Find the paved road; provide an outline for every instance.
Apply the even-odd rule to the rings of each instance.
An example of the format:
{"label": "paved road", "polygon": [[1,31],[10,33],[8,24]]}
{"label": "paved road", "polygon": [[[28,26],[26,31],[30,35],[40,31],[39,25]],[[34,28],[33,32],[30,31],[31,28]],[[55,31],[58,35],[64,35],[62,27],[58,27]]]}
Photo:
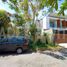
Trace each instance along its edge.
{"label": "paved road", "polygon": [[45,51],[41,53],[31,53],[18,55],[14,54],[12,54],[0,55],[0,67],[67,67],[67,53],[65,52],[64,54],[63,50],[61,53],[61,51],[59,52],[55,52]]}

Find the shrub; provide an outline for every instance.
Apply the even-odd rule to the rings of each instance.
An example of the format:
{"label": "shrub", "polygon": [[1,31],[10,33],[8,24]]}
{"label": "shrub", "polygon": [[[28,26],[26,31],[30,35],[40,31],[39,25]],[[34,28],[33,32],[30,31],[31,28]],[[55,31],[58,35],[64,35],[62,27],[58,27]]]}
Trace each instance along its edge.
{"label": "shrub", "polygon": [[43,48],[46,49],[47,47],[48,46],[39,39],[36,41],[34,41],[30,40],[29,45],[30,48],[34,51],[36,51]]}
{"label": "shrub", "polygon": [[45,34],[46,39],[45,40],[45,41],[40,40],[42,39],[38,39],[34,41],[33,42],[32,37],[29,41],[29,47],[34,51],[41,50],[41,51],[49,49],[50,50],[51,48],[51,50],[56,48],[57,46],[57,44],[52,41],[51,42],[47,34]]}

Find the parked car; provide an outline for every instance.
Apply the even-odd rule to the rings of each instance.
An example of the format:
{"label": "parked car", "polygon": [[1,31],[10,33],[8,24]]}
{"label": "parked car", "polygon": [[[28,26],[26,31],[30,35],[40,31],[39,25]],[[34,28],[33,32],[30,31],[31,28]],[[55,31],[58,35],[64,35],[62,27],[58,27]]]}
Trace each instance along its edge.
{"label": "parked car", "polygon": [[6,38],[0,38],[0,51],[15,51],[19,54],[23,52],[23,51],[28,49],[28,40],[24,37],[10,37]]}

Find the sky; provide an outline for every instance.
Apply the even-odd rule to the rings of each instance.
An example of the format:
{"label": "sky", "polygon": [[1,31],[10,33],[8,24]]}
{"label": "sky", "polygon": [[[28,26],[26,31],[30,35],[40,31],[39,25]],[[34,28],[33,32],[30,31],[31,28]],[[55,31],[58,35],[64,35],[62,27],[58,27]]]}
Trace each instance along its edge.
{"label": "sky", "polygon": [[[47,11],[47,8],[45,8],[39,12],[39,14],[38,19],[42,19],[44,16],[43,17],[42,12],[46,9]],[[60,8],[61,3],[65,0],[60,0],[58,4],[58,8]],[[65,15],[67,15],[67,9],[65,12]],[[57,12],[57,11],[56,10],[56,12]]]}
{"label": "sky", "polygon": [[0,0],[0,9],[2,9],[6,10],[6,11],[11,13],[15,13],[13,9],[12,11],[6,3],[2,3],[2,1]]}
{"label": "sky", "polygon": [[[0,9],[2,9],[6,10],[6,11],[11,13],[15,13],[13,9],[12,11],[9,7],[10,6],[5,3],[1,3],[3,2],[0,0]],[[59,5],[60,8],[61,3],[65,0],[60,0],[58,5]],[[39,12],[40,15],[39,15],[41,18],[42,12],[44,9]],[[67,13],[67,11],[64,12]],[[46,10],[47,10],[47,9],[46,8]]]}

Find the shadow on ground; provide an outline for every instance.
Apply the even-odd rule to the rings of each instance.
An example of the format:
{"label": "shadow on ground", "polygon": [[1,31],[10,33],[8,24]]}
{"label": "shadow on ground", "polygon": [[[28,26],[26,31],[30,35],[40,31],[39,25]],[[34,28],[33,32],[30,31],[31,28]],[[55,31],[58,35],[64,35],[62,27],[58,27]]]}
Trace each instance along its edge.
{"label": "shadow on ground", "polygon": [[[65,60],[67,56],[67,49],[66,48],[62,48],[62,49],[56,52],[52,51],[47,50],[49,51],[43,51],[39,53],[44,54],[45,54],[57,59],[61,60]],[[21,55],[21,54],[18,54],[15,52],[2,52],[0,53],[0,57],[3,56],[1,57],[12,56],[16,56]],[[26,54],[31,54],[33,52],[30,50],[26,51],[25,50],[22,54],[23,55]]]}
{"label": "shadow on ground", "polygon": [[62,48],[62,49],[58,51],[65,57],[67,57],[67,48]]}
{"label": "shadow on ground", "polygon": [[54,53],[52,52],[46,52],[44,53],[43,51],[42,53],[53,57],[57,59],[65,60],[65,57]]}
{"label": "shadow on ground", "polygon": [[23,51],[23,53],[22,54],[18,54],[15,52],[0,52],[0,57],[3,56],[1,57],[12,56],[16,56],[24,54],[31,54],[33,52],[29,50],[27,51]]}
{"label": "shadow on ground", "polygon": [[67,49],[65,48],[62,49],[56,52],[50,51],[45,51],[40,53],[48,55],[57,59],[64,60],[66,59],[67,55]]}

